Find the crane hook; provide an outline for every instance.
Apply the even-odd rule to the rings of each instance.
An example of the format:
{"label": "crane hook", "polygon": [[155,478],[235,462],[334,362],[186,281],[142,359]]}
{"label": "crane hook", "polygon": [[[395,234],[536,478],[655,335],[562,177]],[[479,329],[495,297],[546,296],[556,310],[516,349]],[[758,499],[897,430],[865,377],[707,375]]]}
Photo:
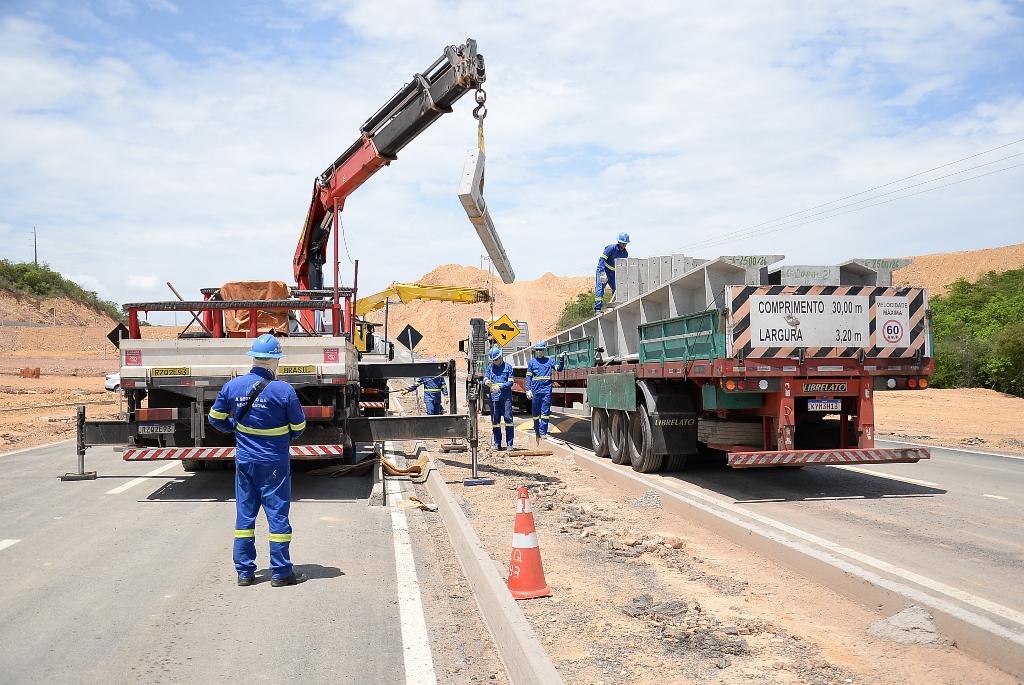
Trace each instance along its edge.
{"label": "crane hook", "polygon": [[475,93],[475,99],[477,106],[473,109],[472,114],[474,118],[481,122],[487,116],[487,108],[485,104],[487,98],[486,93],[482,88],[478,88]]}

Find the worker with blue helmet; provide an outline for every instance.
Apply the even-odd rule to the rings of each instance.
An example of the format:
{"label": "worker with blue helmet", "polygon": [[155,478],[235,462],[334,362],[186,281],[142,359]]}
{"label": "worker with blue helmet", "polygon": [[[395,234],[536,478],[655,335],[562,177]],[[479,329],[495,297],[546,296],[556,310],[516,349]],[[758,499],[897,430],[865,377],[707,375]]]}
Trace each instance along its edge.
{"label": "worker with blue helmet", "polygon": [[[416,379],[415,383],[407,388],[406,392],[411,392],[415,391],[417,387],[422,386],[424,390],[424,402],[427,415],[440,415],[445,413],[442,398],[448,396],[448,391],[446,381],[444,375],[432,377],[421,377]],[[437,363],[437,359],[430,359],[428,363]]]}
{"label": "worker with blue helmet", "polygon": [[562,370],[561,363],[557,363],[554,359],[547,357],[547,347],[545,341],[539,341],[533,346],[534,356],[527,365],[526,382],[527,397],[532,401],[532,411],[535,432],[542,437],[547,434],[550,417],[554,372]]}
{"label": "worker with blue helmet", "polygon": [[293,585],[304,581],[305,577],[294,573],[289,550],[292,533],[289,517],[291,494],[290,454],[289,443],[305,430],[304,413],[294,388],[286,382],[275,379],[280,359],[284,357],[280,343],[273,334],[264,334],[255,340],[246,355],[252,358],[253,367],[249,373],[231,380],[221,389],[209,414],[210,423],[216,430],[236,435],[236,521],[233,555],[239,586],[253,585],[256,569],[255,521],[261,505],[267,518],[273,587]]}
{"label": "worker with blue helmet", "polygon": [[605,283],[610,288],[612,292],[609,298],[614,295],[615,287],[615,259],[626,259],[628,255],[626,245],[630,242],[628,233],[623,232],[618,235],[617,242],[605,247],[601,254],[597,265],[595,299],[594,312],[600,312],[605,302]]}
{"label": "worker with blue helmet", "polygon": [[503,359],[502,348],[495,346],[488,352],[488,357],[491,363],[487,365],[484,377],[484,383],[490,388],[490,403],[493,439],[495,450],[503,450],[501,423],[504,422],[505,434],[505,442],[508,449],[513,448],[514,434],[513,409],[512,401],[513,369],[511,365]]}

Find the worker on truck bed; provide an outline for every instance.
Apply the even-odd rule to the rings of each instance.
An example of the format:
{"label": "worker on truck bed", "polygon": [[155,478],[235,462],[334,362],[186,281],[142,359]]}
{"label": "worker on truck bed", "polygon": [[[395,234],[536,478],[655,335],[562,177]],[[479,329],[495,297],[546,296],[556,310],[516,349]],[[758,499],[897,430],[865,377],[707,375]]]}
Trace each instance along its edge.
{"label": "worker on truck bed", "polygon": [[552,395],[553,380],[553,372],[562,370],[562,364],[546,356],[546,344],[543,340],[534,344],[534,358],[528,363],[526,377],[526,397],[532,401],[532,412],[535,432],[538,436],[542,437],[547,435]]}
{"label": "worker on truck bed", "polygon": [[[425,377],[417,378],[414,384],[407,388],[405,392],[413,392],[421,385],[424,389],[424,401],[427,415],[440,415],[445,413],[442,401],[441,396],[447,397],[448,393],[446,381],[443,375],[434,377]],[[437,359],[431,359],[429,363],[437,363]]]}
{"label": "worker on truck bed", "polygon": [[504,361],[501,348],[494,346],[489,352],[488,356],[491,362],[486,368],[484,383],[490,388],[490,400],[493,440],[495,449],[503,451],[501,423],[504,420],[505,434],[505,442],[508,449],[513,448],[514,434],[513,409],[512,404],[513,367],[508,363]]}
{"label": "worker on truck bed", "polygon": [[600,312],[604,304],[605,282],[612,292],[609,298],[613,296],[616,287],[615,274],[615,260],[628,258],[626,246],[629,242],[629,235],[623,232],[618,235],[617,243],[606,246],[600,256],[597,266],[595,299],[594,312]]}
{"label": "worker on truck bed", "polygon": [[209,414],[210,423],[219,431],[236,434],[236,523],[233,554],[239,586],[253,585],[256,569],[255,520],[262,505],[268,523],[272,587],[295,585],[306,580],[304,575],[295,575],[289,552],[292,530],[289,519],[291,487],[289,442],[305,430],[304,412],[293,387],[286,382],[274,380],[282,354],[279,340],[270,334],[264,334],[255,340],[246,355],[253,358],[253,367],[248,374],[229,381],[221,390]]}

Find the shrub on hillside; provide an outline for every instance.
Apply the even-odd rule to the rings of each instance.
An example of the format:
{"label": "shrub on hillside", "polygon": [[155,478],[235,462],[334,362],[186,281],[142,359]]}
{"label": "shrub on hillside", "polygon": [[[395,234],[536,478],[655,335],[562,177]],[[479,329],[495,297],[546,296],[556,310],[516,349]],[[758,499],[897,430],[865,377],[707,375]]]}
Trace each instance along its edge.
{"label": "shrub on hillside", "polygon": [[931,303],[935,351],[936,372],[932,383],[937,387],[986,387],[1024,397],[1024,285],[1024,268],[1000,273],[990,272],[974,283],[961,279],[951,285],[948,295],[935,298]]}
{"label": "shrub on hillside", "polygon": [[18,263],[0,258],[0,287],[41,298],[48,298],[66,296],[88,304],[120,321],[124,321],[124,315],[118,303],[102,300],[95,291],[88,291],[54,271],[47,264],[37,265],[33,263]]}
{"label": "shrub on hillside", "polygon": [[594,316],[595,294],[593,290],[589,290],[578,294],[574,300],[570,300],[566,303],[560,316],[556,324],[556,330],[560,331],[578,324]]}

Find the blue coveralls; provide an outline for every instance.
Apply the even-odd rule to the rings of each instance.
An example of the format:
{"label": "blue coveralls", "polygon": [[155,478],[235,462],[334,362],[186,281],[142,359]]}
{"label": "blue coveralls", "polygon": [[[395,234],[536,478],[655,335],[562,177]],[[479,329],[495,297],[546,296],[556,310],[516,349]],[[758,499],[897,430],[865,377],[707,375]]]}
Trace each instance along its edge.
{"label": "blue coveralls", "polygon": [[506,441],[507,447],[512,447],[514,439],[514,426],[512,401],[513,369],[509,363],[503,361],[501,365],[489,364],[486,368],[485,376],[490,382],[490,401],[493,439],[495,447],[501,447],[501,421],[504,421]]}
{"label": "blue coveralls", "polygon": [[533,393],[532,406],[532,412],[534,423],[534,429],[542,436],[547,435],[552,395],[553,380],[553,373],[559,369],[554,358],[544,357],[531,359],[527,366],[526,381],[526,390]]}
{"label": "blue coveralls", "polygon": [[607,285],[611,290],[613,295],[616,287],[615,276],[615,259],[624,259],[628,257],[628,250],[618,248],[618,242],[605,247],[601,254],[597,265],[596,276],[595,303],[595,312],[599,312],[602,308],[604,303],[604,286],[601,282],[601,276],[603,272],[606,276],[607,280]]}
{"label": "blue coveralls", "polygon": [[447,397],[448,393],[446,381],[443,375],[438,377],[430,378],[425,377],[416,379],[416,385],[422,385],[424,389],[424,400],[427,415],[439,415],[445,413],[442,398],[442,394]]}
{"label": "blue coveralls", "polygon": [[287,578],[293,571],[289,550],[292,533],[289,518],[291,487],[289,442],[305,430],[305,417],[294,388],[284,381],[271,381],[262,391],[240,423],[235,422],[234,416],[246,404],[253,389],[260,381],[272,379],[272,374],[263,368],[253,368],[249,374],[231,380],[222,388],[209,414],[210,423],[219,431],[236,434],[236,523],[233,556],[238,577],[252,578],[256,570],[255,520],[262,504],[269,528],[270,564],[273,578]]}

